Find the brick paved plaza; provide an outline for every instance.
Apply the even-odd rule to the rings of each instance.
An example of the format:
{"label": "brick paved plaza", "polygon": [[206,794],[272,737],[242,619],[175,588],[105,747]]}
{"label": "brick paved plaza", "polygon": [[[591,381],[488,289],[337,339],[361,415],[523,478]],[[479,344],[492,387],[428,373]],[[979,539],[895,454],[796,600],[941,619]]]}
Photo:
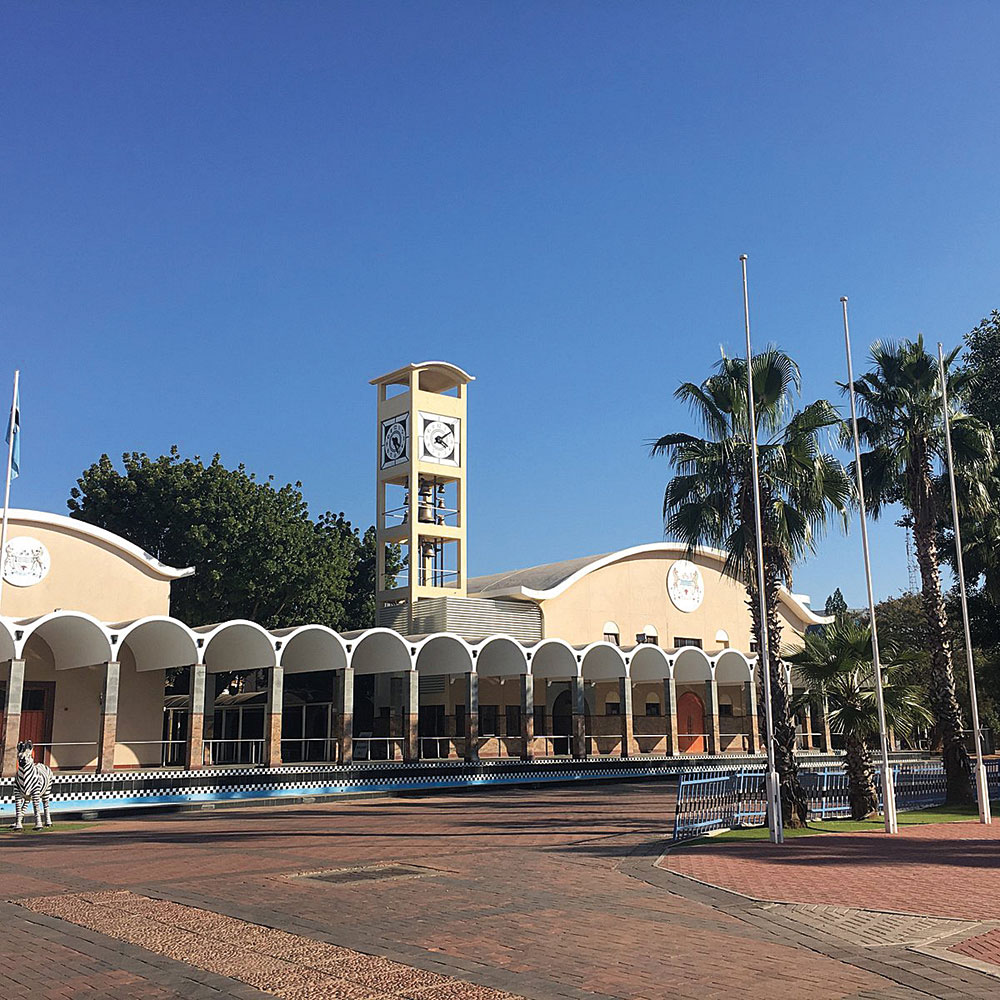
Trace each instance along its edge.
{"label": "brick paved plaza", "polygon": [[[910,829],[894,844],[876,835],[811,838],[784,845],[711,845],[671,853],[657,866],[673,814],[672,786],[653,784],[525,789],[104,820],[82,830],[0,837],[3,880],[0,997],[99,998],[326,998],[334,1000],[502,1000],[509,998],[706,998],[765,995],[830,1000],[841,998],[991,997],[1000,993],[996,927],[1000,925],[997,826],[986,835],[975,823]],[[907,911],[915,917],[867,913],[865,908]],[[760,903],[727,890],[796,905]]]}

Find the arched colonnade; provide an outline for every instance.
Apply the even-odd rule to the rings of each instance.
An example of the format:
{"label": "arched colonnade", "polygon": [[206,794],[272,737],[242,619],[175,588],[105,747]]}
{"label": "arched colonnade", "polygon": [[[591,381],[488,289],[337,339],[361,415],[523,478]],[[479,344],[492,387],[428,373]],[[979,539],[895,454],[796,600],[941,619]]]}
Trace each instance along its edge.
{"label": "arched colonnade", "polygon": [[[373,757],[380,746],[389,758],[413,761],[423,758],[616,754],[757,752],[759,745],[753,660],[730,648],[710,653],[693,646],[669,651],[651,643],[623,649],[605,640],[577,647],[555,638],[526,643],[502,634],[471,641],[451,633],[406,636],[385,628],[339,633],[318,624],[269,631],[252,621],[238,620],[193,628],[165,615],[109,625],[81,612],[56,611],[32,620],[0,619],[0,662],[5,664],[2,739],[3,774],[12,774],[24,683],[54,684],[78,671],[83,702],[93,696],[95,722],[90,729],[98,771],[112,770],[117,746],[168,743],[151,730],[158,706],[148,706],[145,739],[137,738],[129,692],[142,692],[143,675],[187,667],[186,730],[173,762],[192,768],[219,761],[221,744],[230,742],[212,731],[216,716],[216,675],[255,670],[266,680],[253,696],[263,707],[263,730],[253,762],[274,767],[295,753],[283,753],[283,744],[307,743],[305,738],[282,736],[286,693],[306,675],[323,673],[332,679],[323,759],[345,763]],[[380,698],[387,703],[355,727],[356,706],[370,707]],[[87,715],[84,704],[66,704],[63,709]]]}

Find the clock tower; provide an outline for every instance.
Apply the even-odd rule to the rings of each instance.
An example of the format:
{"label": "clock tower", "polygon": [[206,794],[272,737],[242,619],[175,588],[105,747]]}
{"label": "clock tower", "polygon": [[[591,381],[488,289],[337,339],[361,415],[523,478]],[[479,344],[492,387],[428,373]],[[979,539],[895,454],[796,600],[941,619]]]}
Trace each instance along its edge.
{"label": "clock tower", "polygon": [[[406,608],[405,622],[394,616],[394,627],[412,632],[414,604],[421,599],[466,595],[466,386],[475,378],[456,366],[443,362],[425,362],[406,366],[370,381],[378,390],[377,417],[377,584],[376,605],[380,624],[383,618],[383,609]],[[397,549],[403,563],[396,573],[387,572],[387,552],[390,572]]]}

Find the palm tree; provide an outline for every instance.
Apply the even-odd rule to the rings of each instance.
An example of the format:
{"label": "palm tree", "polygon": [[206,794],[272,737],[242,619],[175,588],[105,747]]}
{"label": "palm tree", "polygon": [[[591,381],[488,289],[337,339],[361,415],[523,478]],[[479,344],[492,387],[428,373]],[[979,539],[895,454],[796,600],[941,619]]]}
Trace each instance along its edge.
{"label": "palm tree", "polygon": [[[849,798],[853,820],[862,820],[877,810],[878,798],[874,778],[872,746],[879,738],[879,723],[872,656],[870,627],[841,620],[819,632],[806,634],[804,648],[788,657],[808,688],[793,704],[794,710],[806,710],[817,699],[826,699],[831,730],[843,735]],[[916,723],[929,721],[932,715],[923,703],[919,687],[906,681],[906,669],[909,657],[890,644],[881,650],[884,700],[887,724],[906,737],[911,733]]]}
{"label": "palm tree", "polygon": [[[948,804],[968,803],[975,800],[970,763],[962,735],[962,715],[956,696],[950,647],[946,638],[947,620],[941,588],[937,535],[939,516],[938,492],[935,482],[935,466],[941,462],[945,447],[937,360],[925,350],[921,335],[916,341],[876,342],[870,350],[872,369],[854,383],[861,416],[858,421],[859,435],[869,448],[861,457],[866,496],[872,516],[877,518],[887,503],[901,502],[910,516],[921,580],[921,601],[930,661],[929,692],[937,733],[942,741]],[[985,471],[993,462],[992,438],[986,426],[960,411],[952,417],[952,442],[957,466],[966,472],[966,487],[983,481],[973,473],[978,466]],[[953,402],[959,400],[968,380],[962,373],[948,375],[948,395]],[[967,488],[966,498],[986,508],[989,500],[981,489],[976,501]],[[946,371],[958,353],[957,348],[946,357]]]}
{"label": "palm tree", "polygon": [[685,543],[691,555],[704,545],[726,551],[725,573],[745,585],[757,645],[766,626],[770,659],[776,766],[780,777],[783,820],[788,825],[804,824],[808,807],[798,779],[795,757],[795,730],[789,715],[781,665],[781,626],[777,612],[780,587],[791,582],[793,563],[813,550],[815,540],[836,513],[845,519],[851,490],[845,470],[838,460],[821,449],[820,436],[825,429],[840,426],[840,417],[830,403],[820,399],[796,411],[793,404],[802,383],[797,364],[783,351],[772,348],[754,357],[752,369],[758,436],[766,622],[761,622],[757,595],[755,526],[746,360],[723,357],[715,367],[715,373],[699,384],[684,382],[674,396],[688,404],[703,427],[705,438],[682,432],[662,436],[651,445],[652,456],[666,456],[675,473],[665,488],[663,507],[665,533]]}

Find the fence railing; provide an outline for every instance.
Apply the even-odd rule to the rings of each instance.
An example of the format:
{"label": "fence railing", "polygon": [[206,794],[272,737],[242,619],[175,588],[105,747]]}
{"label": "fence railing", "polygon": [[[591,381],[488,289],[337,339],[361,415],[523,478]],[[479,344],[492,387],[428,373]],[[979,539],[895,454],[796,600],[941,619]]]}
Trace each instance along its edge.
{"label": "fence railing", "polygon": [[[673,837],[675,841],[690,839],[715,831],[761,825],[766,822],[766,796],[763,767],[736,769],[701,769],[682,772],[679,778]],[[895,763],[892,768],[898,811],[906,811],[930,807],[944,803],[946,790],[944,767],[941,761]],[[809,802],[809,818],[818,820],[850,817],[847,773],[840,767],[801,768],[798,773]],[[1000,798],[1000,759],[986,762],[990,796]]]}
{"label": "fence railing", "polygon": [[[547,757],[572,756],[572,737],[568,735],[536,734],[532,741],[532,751],[535,756]],[[539,741],[542,741],[543,751],[540,755],[535,749]]]}
{"label": "fence railing", "polygon": [[282,738],[281,743],[282,759],[283,763],[341,763],[341,741],[334,737],[298,737],[296,738]]}
{"label": "fence railing", "polygon": [[206,766],[229,765],[241,764],[246,765],[259,765],[264,759],[264,739],[212,739],[204,741],[203,752],[203,762]]}
{"label": "fence railing", "polygon": [[382,761],[403,760],[405,739],[400,737],[364,737],[353,737],[353,761]]}
{"label": "fence railing", "polygon": [[[183,767],[186,760],[187,740],[119,740],[117,745],[130,748],[143,747],[160,747],[159,758],[161,767]],[[136,755],[138,757],[142,755],[143,751],[139,751]]]}

